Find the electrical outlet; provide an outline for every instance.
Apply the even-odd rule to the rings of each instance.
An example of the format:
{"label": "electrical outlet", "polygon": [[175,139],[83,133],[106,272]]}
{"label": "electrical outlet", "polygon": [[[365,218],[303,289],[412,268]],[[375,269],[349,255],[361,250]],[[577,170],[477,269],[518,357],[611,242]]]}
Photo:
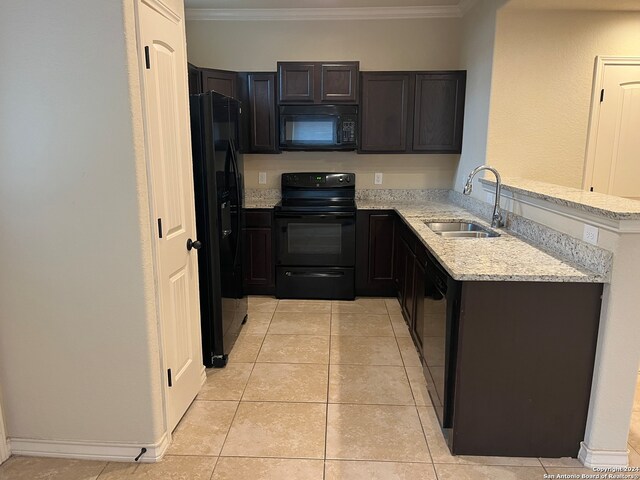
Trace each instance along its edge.
{"label": "electrical outlet", "polygon": [[595,245],[598,243],[599,229],[594,226],[585,224],[583,234],[583,240],[588,243]]}
{"label": "electrical outlet", "polygon": [[486,202],[493,205],[495,196],[493,193],[487,192],[486,193]]}
{"label": "electrical outlet", "polygon": [[377,172],[376,172],[374,176],[374,184],[378,185],[382,185],[383,183],[383,173]]}
{"label": "electrical outlet", "polygon": [[267,182],[267,176],[266,172],[259,172],[259,184],[266,184]]}

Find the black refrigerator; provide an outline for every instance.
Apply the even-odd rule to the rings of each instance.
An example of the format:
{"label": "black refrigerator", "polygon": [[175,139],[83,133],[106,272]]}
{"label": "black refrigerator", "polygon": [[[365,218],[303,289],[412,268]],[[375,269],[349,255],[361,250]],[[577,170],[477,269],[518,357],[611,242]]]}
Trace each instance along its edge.
{"label": "black refrigerator", "polygon": [[190,96],[190,106],[197,236],[202,245],[198,253],[203,359],[206,367],[225,367],[228,355],[247,317],[247,299],[243,291],[243,233],[245,226],[244,204],[243,161],[239,149],[240,105],[237,100],[212,91]]}

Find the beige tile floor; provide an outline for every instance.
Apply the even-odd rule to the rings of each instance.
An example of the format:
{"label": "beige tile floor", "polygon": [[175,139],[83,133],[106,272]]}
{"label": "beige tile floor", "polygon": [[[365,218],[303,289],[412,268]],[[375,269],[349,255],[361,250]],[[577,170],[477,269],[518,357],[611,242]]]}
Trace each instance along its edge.
{"label": "beige tile floor", "polygon": [[[419,360],[395,299],[359,299],[354,302],[325,302],[280,300],[264,297],[251,297],[249,303],[250,318],[237,342],[226,368],[208,371],[207,382],[175,431],[172,444],[162,462],[142,465],[23,457],[14,457],[0,467],[0,480],[425,480],[542,479],[545,474],[587,473],[575,459],[555,459],[452,456],[444,443],[422,374]],[[640,467],[640,387],[639,383],[629,439],[630,463]]]}

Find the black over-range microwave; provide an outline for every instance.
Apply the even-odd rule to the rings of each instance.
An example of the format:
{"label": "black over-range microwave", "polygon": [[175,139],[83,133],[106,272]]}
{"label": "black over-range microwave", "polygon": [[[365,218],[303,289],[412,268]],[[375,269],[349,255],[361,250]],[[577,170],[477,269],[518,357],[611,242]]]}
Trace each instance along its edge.
{"label": "black over-range microwave", "polygon": [[285,150],[355,150],[357,146],[358,107],[354,105],[297,105],[293,106],[280,106],[280,149]]}

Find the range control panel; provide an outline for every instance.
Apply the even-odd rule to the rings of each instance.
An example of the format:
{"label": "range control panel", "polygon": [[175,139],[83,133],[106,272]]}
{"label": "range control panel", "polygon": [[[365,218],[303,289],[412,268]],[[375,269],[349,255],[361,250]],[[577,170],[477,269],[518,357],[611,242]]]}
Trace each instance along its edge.
{"label": "range control panel", "polygon": [[316,188],[355,187],[355,173],[326,173],[304,172],[299,173],[282,173],[281,184],[283,188],[291,187]]}

